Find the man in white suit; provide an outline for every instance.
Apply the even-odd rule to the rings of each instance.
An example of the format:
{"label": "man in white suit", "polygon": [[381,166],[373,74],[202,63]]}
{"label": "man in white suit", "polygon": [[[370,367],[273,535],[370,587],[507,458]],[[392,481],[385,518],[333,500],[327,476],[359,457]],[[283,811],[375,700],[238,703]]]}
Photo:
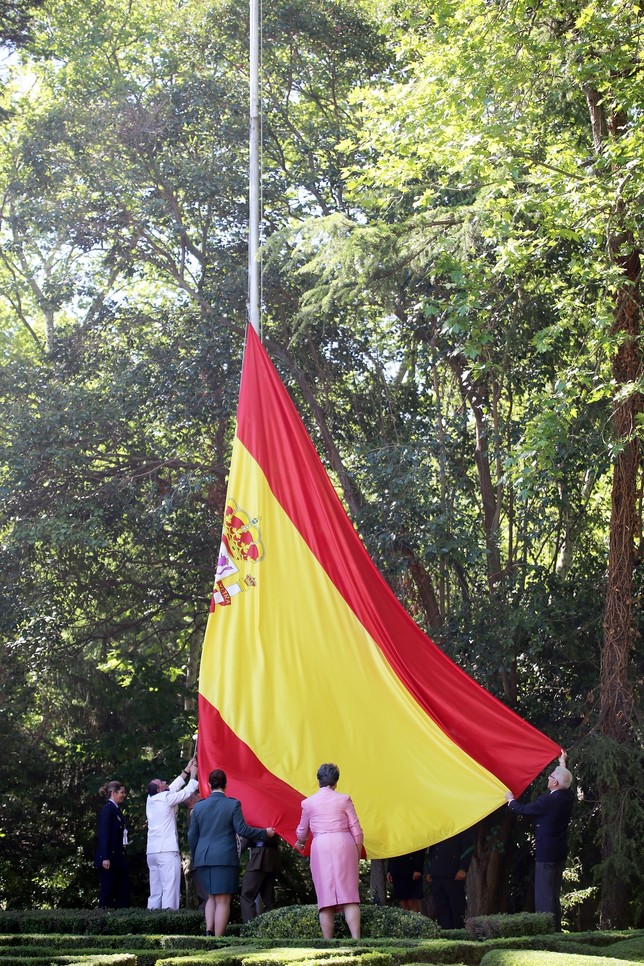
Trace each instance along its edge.
{"label": "man in white suit", "polygon": [[177,910],[180,904],[181,862],[178,840],[177,823],[177,813],[179,804],[186,801],[198,788],[196,758],[193,757],[178,777],[170,784],[161,779],[153,779],[149,784],[147,790],[146,816],[148,825],[147,854],[150,882],[150,894],[147,906],[149,910],[158,909]]}

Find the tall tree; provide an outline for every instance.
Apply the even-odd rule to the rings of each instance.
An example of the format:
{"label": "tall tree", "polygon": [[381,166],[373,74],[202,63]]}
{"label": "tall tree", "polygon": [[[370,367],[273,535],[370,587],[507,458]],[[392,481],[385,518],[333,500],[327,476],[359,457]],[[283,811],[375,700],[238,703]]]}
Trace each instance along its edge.
{"label": "tall tree", "polygon": [[[638,470],[637,419],[640,409],[638,208],[635,200],[642,189],[637,146],[640,135],[639,17],[626,3],[612,3],[610,19],[593,4],[563,11],[556,2],[535,10],[520,2],[492,12],[486,4],[447,2],[430,11],[381,5],[389,31],[400,36],[395,71],[368,93],[356,91],[363,126],[354,147],[358,160],[349,177],[352,220],[320,219],[298,243],[299,255],[315,280],[308,301],[326,308],[332,295],[343,307],[379,297],[381,310],[401,319],[415,359],[424,347],[428,367],[447,366],[470,417],[462,426],[474,457],[490,609],[485,620],[507,644],[497,648],[499,677],[507,700],[520,700],[526,684],[516,677],[532,641],[518,622],[516,599],[527,599],[531,584],[553,573],[571,579],[575,543],[583,540],[583,508],[606,491],[601,471],[615,458],[611,543],[604,629],[600,714],[583,720],[610,734],[629,734],[634,755],[630,595]],[[607,834],[616,821],[605,781],[601,788],[603,839],[602,915],[607,922],[625,921],[624,889],[618,890],[614,870],[639,875],[627,843]],[[615,409],[616,448],[605,448],[601,435],[613,377],[622,386]],[[636,792],[628,820],[634,830],[639,820]],[[497,901],[498,883],[492,883],[483,904]]]}
{"label": "tall tree", "polygon": [[[642,537],[641,508],[640,504],[642,453],[639,429],[644,405],[642,382],[644,363],[641,347],[642,328],[641,251],[643,243],[638,202],[639,187],[632,191],[633,139],[640,135],[636,104],[642,93],[640,51],[642,28],[640,11],[625,4],[613,4],[611,29],[607,33],[599,8],[587,8],[574,34],[583,51],[578,68],[586,95],[596,157],[595,166],[602,180],[617,179],[606,235],[606,249],[615,267],[612,334],[614,339],[612,370],[615,389],[612,418],[615,453],[612,487],[607,586],[601,667],[599,731],[618,746],[640,739],[630,669],[636,634],[633,606],[634,570]],[[628,921],[628,899],[623,886],[623,870],[616,856],[624,829],[619,812],[605,808],[602,815],[603,890],[602,919],[606,926],[624,926]],[[619,757],[614,756],[616,767],[599,781],[603,801],[611,801],[611,788],[619,778]]]}
{"label": "tall tree", "polygon": [[[43,890],[38,881],[36,840],[44,836],[42,795],[10,802],[13,817],[21,807],[33,862],[18,889],[13,874],[6,877],[6,901],[61,903],[92,900],[92,812],[97,786],[115,775],[132,786],[131,809],[136,813],[145,776],[175,766],[174,754],[195,728],[194,689],[225,494],[225,474],[243,344],[246,254],[246,41],[244,20],[236,6],[137,2],[82,3],[53,0],[34,24],[34,50],[11,68],[12,111],[1,146],[0,248],[2,349],[10,363],[0,375],[4,420],[0,436],[0,476],[4,496],[0,518],[4,582],[0,602],[3,663],[1,732],[11,739],[7,785],[39,747],[42,768],[33,769],[34,788],[61,788],[46,806],[68,816],[65,832],[48,843],[47,862],[58,870]],[[284,38],[281,58],[304,99],[332,99],[338,87],[323,88],[333,42],[316,61],[315,47],[341,10],[320,10],[315,25],[303,18]],[[264,194],[275,220],[283,221],[289,208],[284,183],[275,175],[275,186]],[[0,847],[1,870],[11,870],[9,838]],[[358,14],[350,14],[355,46],[364,42]],[[333,442],[320,406],[313,412],[329,445]],[[142,829],[135,821],[134,852],[140,854]],[[314,404],[315,397],[302,373],[299,383]],[[344,64],[344,85],[356,75]],[[294,364],[282,347],[285,366]]]}

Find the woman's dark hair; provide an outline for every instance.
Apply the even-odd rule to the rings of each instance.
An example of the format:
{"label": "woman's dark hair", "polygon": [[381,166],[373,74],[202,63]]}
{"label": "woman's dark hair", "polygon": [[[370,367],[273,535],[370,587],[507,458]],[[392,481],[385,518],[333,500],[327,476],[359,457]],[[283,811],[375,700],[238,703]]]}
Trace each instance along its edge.
{"label": "woman's dark hair", "polygon": [[225,772],[220,769],[214,769],[209,775],[208,782],[211,790],[222,790],[226,789],[227,779]]}
{"label": "woman's dark hair", "polygon": [[116,780],[112,780],[103,786],[99,790],[99,794],[104,797],[109,799],[112,794],[119,791],[122,788],[126,786],[120,781]]}
{"label": "woman's dark hair", "polygon": [[334,764],[330,763],[325,763],[320,766],[317,772],[317,777],[320,787],[333,786],[337,784],[340,774],[338,767]]}

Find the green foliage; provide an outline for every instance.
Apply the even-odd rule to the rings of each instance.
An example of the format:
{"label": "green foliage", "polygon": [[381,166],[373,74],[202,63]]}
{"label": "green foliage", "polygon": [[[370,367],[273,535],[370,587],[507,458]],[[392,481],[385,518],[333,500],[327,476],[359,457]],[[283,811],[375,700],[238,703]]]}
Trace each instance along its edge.
{"label": "green foliage", "polygon": [[[0,442],[3,461],[3,565],[6,587],[0,595],[0,616],[4,651],[2,687],[13,694],[0,715],[0,732],[7,743],[3,767],[48,791],[27,802],[16,787],[5,797],[5,822],[21,824],[23,847],[57,872],[36,881],[16,870],[9,838],[0,842],[4,900],[17,905],[41,901],[62,905],[92,904],[97,884],[91,864],[98,787],[117,775],[129,788],[135,898],[145,893],[144,835],[142,816],[145,784],[160,769],[173,777],[180,769],[181,744],[194,732],[194,686],[209,592],[217,493],[224,493],[223,464],[217,466],[215,449],[205,458],[202,443],[224,427],[229,405],[221,369],[216,392],[210,394],[217,351],[191,323],[166,317],[164,332],[145,359],[140,351],[143,339],[125,323],[102,343],[88,341],[77,355],[66,345],[48,366],[23,365],[1,380],[0,390],[11,423]],[[209,401],[210,429],[204,432],[201,407],[195,413],[195,380]],[[48,812],[59,818],[40,846],[38,828]],[[196,572],[202,591],[194,593]]]}
{"label": "green foliage", "polygon": [[644,960],[644,936],[642,934],[626,939],[610,944],[609,951],[614,957],[640,963]]}
{"label": "green foliage", "polygon": [[473,939],[481,940],[499,937],[516,936],[539,935],[553,931],[553,919],[551,913],[520,913],[511,915],[499,914],[466,918],[466,930]]}
{"label": "green foliage", "polygon": [[[302,905],[274,909],[243,925],[241,931],[241,937],[279,939],[293,937],[308,939],[319,937],[320,931],[317,905]],[[431,938],[439,935],[439,929],[433,921],[423,916],[391,907],[363,905],[361,909],[361,935],[366,938],[383,937],[398,937],[403,938],[424,937]],[[349,933],[343,916],[336,914],[336,926],[335,935],[339,938],[349,937]]]}
{"label": "green foliage", "polygon": [[[644,881],[642,872],[640,843],[644,834],[644,797],[642,793],[642,770],[644,766],[644,752],[641,747],[620,743],[608,737],[593,733],[581,742],[576,752],[582,797],[580,805],[585,814],[583,837],[586,849],[590,847],[593,840],[599,856],[588,879],[598,888],[606,871],[620,883],[629,899],[631,921],[636,925],[644,922],[644,910],[641,897]],[[597,805],[600,800],[606,824],[599,823]],[[606,827],[610,830],[610,843],[606,839]],[[586,868],[589,863],[581,861]]]}
{"label": "green foliage", "polygon": [[[356,159],[348,172],[347,195],[355,207],[353,219],[334,212],[297,231],[292,263],[308,285],[299,316],[312,333],[346,316],[389,320],[394,337],[382,357],[395,375],[389,382],[398,423],[389,433],[377,418],[367,441],[351,453],[367,504],[360,517],[399,592],[465,668],[565,745],[586,735],[596,720],[596,668],[612,657],[601,653],[609,471],[623,444],[605,433],[615,390],[630,399],[634,386],[614,387],[610,363],[615,350],[614,305],[624,281],[620,261],[642,237],[639,95],[642,80],[636,69],[642,24],[627,3],[615,3],[607,20],[590,8],[578,16],[553,2],[534,11],[517,2],[501,13],[475,1],[439,4],[430,14],[381,4],[382,30],[396,38],[395,70],[353,95],[360,131],[342,147]],[[587,113],[592,90],[609,120],[612,110],[620,126],[598,144],[597,116]],[[402,409],[395,391],[405,380],[424,390],[431,406]],[[575,834],[585,869],[597,862],[600,854]],[[637,688],[638,667],[624,639],[629,666],[627,689]],[[625,230],[607,247],[616,211],[623,213]],[[627,199],[616,198],[618,170],[629,186]],[[636,801],[626,800],[633,824],[639,826]],[[403,486],[390,485],[398,463]],[[602,886],[615,894],[617,875]],[[423,580],[429,603],[418,604]],[[608,801],[603,828],[613,825]],[[642,795],[642,778],[632,784]]]}
{"label": "green foliage", "polygon": [[24,46],[31,38],[30,21],[35,10],[43,4],[44,0],[2,0],[0,7],[0,37],[3,43],[15,47]]}

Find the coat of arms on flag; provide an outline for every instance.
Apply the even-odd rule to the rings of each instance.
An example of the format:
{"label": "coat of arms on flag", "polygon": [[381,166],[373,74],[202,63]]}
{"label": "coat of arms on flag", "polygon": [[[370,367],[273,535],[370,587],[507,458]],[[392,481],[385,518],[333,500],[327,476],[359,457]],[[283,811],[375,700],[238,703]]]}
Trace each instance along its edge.
{"label": "coat of arms on flag", "polygon": [[265,553],[257,518],[251,518],[247,512],[241,508],[233,498],[228,498],[226,506],[223,528],[212,599],[212,605],[229,605],[233,596],[256,586],[254,567],[262,561]]}

